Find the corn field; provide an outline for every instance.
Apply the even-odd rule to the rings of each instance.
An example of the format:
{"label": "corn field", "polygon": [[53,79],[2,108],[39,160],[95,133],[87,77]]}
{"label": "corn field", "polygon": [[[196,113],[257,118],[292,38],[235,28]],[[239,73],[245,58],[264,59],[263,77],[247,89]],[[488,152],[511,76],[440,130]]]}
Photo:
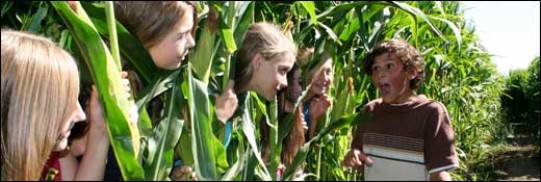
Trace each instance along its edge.
{"label": "corn field", "polygon": [[[352,126],[362,121],[365,114],[361,112],[363,105],[379,96],[369,77],[362,69],[363,60],[367,53],[377,42],[392,38],[402,38],[415,46],[424,55],[426,80],[418,92],[443,103],[447,107],[454,131],[460,167],[450,173],[454,180],[482,180],[487,178],[476,174],[474,165],[482,160],[491,141],[500,136],[504,125],[500,118],[500,97],[504,88],[504,77],[498,74],[489,54],[481,47],[474,28],[467,28],[460,2],[435,1],[411,2],[379,1],[339,1],[253,2],[239,1],[217,2],[196,2],[198,18],[196,34],[196,46],[179,69],[172,71],[159,70],[153,63],[152,58],[135,36],[114,19],[111,2],[75,2],[79,11],[75,11],[65,2],[20,2],[2,1],[2,27],[33,32],[49,37],[74,56],[78,62],[82,85],[96,84],[105,111],[110,142],[124,180],[171,180],[170,175],[175,159],[182,159],[183,164],[193,167],[199,180],[292,180],[296,169],[304,167],[304,180],[360,180],[364,178],[354,171],[343,168],[341,163],[352,142]],[[231,69],[235,63],[235,54],[249,25],[261,21],[272,22],[281,26],[284,32],[292,38],[301,51],[313,48],[315,56],[306,59],[304,65],[316,64],[320,55],[327,49],[332,57],[334,78],[329,94],[333,102],[317,131],[317,135],[302,146],[291,165],[287,167],[281,177],[277,175],[282,143],[291,125],[278,125],[276,101],[267,102],[255,93],[251,93],[243,116],[233,121],[231,143],[224,145],[224,130],[214,118],[214,95],[222,92],[230,78]],[[141,78],[143,87],[139,93],[128,93],[122,90],[120,72],[126,67],[133,69]],[[263,160],[259,120],[264,118],[271,124],[271,161],[268,165]],[[154,98],[161,98],[164,106],[160,121],[152,121],[146,108]],[[212,10],[218,14],[218,22],[208,21],[207,17]],[[137,115],[137,122],[130,122],[131,115]],[[121,66],[120,57],[127,65]]]}

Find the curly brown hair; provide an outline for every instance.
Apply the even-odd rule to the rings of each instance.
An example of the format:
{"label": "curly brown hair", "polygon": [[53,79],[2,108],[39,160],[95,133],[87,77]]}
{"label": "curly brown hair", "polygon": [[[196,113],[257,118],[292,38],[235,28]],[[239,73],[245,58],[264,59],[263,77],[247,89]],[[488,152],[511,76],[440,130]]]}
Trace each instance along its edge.
{"label": "curly brown hair", "polygon": [[390,39],[390,40],[379,42],[367,55],[364,61],[363,67],[366,74],[372,75],[372,66],[375,62],[375,58],[383,54],[387,53],[391,53],[397,56],[400,61],[404,64],[406,70],[412,68],[418,73],[416,77],[410,81],[410,88],[414,90],[418,89],[422,84],[425,77],[424,66],[424,59],[416,48],[411,45],[406,41],[401,39]]}

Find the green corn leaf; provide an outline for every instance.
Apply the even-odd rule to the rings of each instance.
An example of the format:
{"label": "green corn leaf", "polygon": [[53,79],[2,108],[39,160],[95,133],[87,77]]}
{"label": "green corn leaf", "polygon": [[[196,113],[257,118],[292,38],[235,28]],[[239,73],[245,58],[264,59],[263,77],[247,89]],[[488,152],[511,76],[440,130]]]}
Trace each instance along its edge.
{"label": "green corn leaf", "polygon": [[261,157],[261,154],[258,148],[256,141],[255,127],[253,123],[252,118],[249,111],[246,108],[243,113],[241,124],[242,130],[254,154],[254,155],[265,173],[268,177],[266,178],[270,178],[270,174],[265,165]]}
{"label": "green corn leaf", "polygon": [[433,16],[429,16],[429,18],[438,20],[443,22],[446,23],[449,28],[453,31],[455,39],[456,39],[457,45],[459,50],[460,50],[462,42],[462,37],[460,29],[452,22],[446,19],[438,17]]}
{"label": "green corn leaf", "polygon": [[241,45],[244,37],[243,37],[249,26],[254,23],[254,16],[255,2],[240,2],[248,5],[243,5],[247,7],[245,8],[240,10],[242,15],[236,25],[234,31],[234,37],[236,45]]}
{"label": "green corn leaf", "polygon": [[[152,58],[146,49],[139,40],[128,31],[121,23],[117,21],[116,26],[118,37],[119,44],[120,48],[120,52],[124,58],[132,64],[142,79],[143,85],[149,85],[150,83],[154,83],[158,75],[162,75],[160,70],[157,68],[152,60]],[[109,36],[108,25],[106,21],[105,8],[100,6],[93,3],[81,2],[81,3],[100,34],[104,36]]]}
{"label": "green corn leaf", "polygon": [[210,30],[208,25],[205,25],[201,31],[201,34],[197,42],[195,51],[190,53],[189,58],[190,63],[193,65],[193,69],[197,77],[199,78],[207,85],[209,80],[211,64],[214,57],[214,53],[209,51],[214,50],[216,34]]}
{"label": "green corn leaf", "polygon": [[41,24],[44,18],[47,16],[48,8],[47,6],[43,6],[38,9],[38,11],[32,17],[30,24],[28,28],[28,31],[33,32],[38,32],[41,28]]}
{"label": "green corn leaf", "polygon": [[313,1],[299,1],[298,4],[299,2],[306,11],[307,11],[310,16],[310,18],[311,24],[315,24],[314,25],[318,23],[318,19],[315,12],[315,5]]}
{"label": "green corn leaf", "polygon": [[[448,41],[443,35],[440,30],[433,25],[429,19],[426,14],[425,14],[420,10],[419,9],[405,3],[395,2],[394,1],[390,3],[390,4],[399,9],[405,11],[414,17],[418,17],[424,20],[432,29],[444,42],[448,42]],[[417,25],[417,20],[418,19],[414,18],[415,22],[415,28]]]}
{"label": "green corn leaf", "polygon": [[120,72],[106,46],[99,35],[94,26],[78,2],[75,2],[78,8],[78,14],[71,10],[66,2],[52,2],[53,6],[62,18],[67,26],[71,31],[83,57],[88,66],[97,88],[106,113],[107,126],[109,133],[109,138],[113,147],[113,150],[118,161],[123,161],[118,163],[124,180],[137,179],[141,180],[145,178],[142,167],[136,159],[139,151],[139,132],[136,121],[133,117],[130,119],[129,115],[133,115],[133,109],[135,105],[134,101],[127,100],[130,96],[122,86]]}
{"label": "green corn leaf", "polygon": [[111,52],[113,59],[120,70],[118,71],[122,71],[122,66],[120,60],[120,56],[119,52],[116,26],[116,19],[115,19],[113,3],[112,1],[106,1],[105,4],[106,16],[108,28],[109,36],[109,40]]}
{"label": "green corn leaf", "polygon": [[[147,180],[152,180],[152,181],[169,179],[168,176],[173,165],[173,159],[174,147],[178,142],[182,133],[184,122],[181,115],[183,96],[179,90],[180,85],[178,82],[182,81],[182,79],[178,77],[167,84],[173,84],[167,103],[165,109],[167,113],[165,119],[159,122],[159,124],[154,129],[153,135],[150,139],[156,144],[154,148],[149,148],[149,157],[145,165]],[[180,73],[180,70],[176,71]]]}
{"label": "green corn leaf", "polygon": [[369,2],[355,2],[353,3],[345,3],[330,7],[330,8],[323,12],[317,15],[317,19],[320,20],[327,17],[343,12],[351,10],[353,8],[367,4],[371,3]]}
{"label": "green corn leaf", "polygon": [[269,121],[273,127],[268,127],[270,128],[269,133],[269,140],[271,147],[271,153],[270,158],[271,162],[270,166],[271,170],[271,176],[273,180],[277,180],[276,172],[277,168],[280,163],[280,157],[282,144],[278,139],[278,135],[279,131],[277,113],[278,112],[277,105],[277,101],[276,96],[271,102],[270,106],[269,115]]}
{"label": "green corn leaf", "polygon": [[[229,1],[228,4],[227,12],[220,17],[228,17],[227,23],[224,18],[220,18],[220,24],[219,28],[220,30],[220,34],[225,45],[228,54],[232,54],[233,52],[237,50],[237,48],[235,40],[233,35],[233,31],[232,29],[234,22],[233,23],[235,12],[235,1]],[[224,16],[227,15],[229,16]]]}
{"label": "green corn leaf", "polygon": [[[211,124],[213,113],[211,111],[206,85],[202,82],[192,77],[191,71],[188,71],[188,88],[191,92],[187,94],[190,111],[192,136],[192,152],[194,156],[194,162],[197,175],[199,180],[214,180],[218,179],[218,168],[227,168],[227,164],[225,150],[220,141],[216,138],[212,132]],[[189,68],[191,68],[191,63],[189,63]]]}
{"label": "green corn leaf", "polygon": [[297,169],[305,160],[310,148],[310,145],[319,141],[322,137],[326,135],[330,132],[349,126],[353,126],[361,124],[369,120],[371,116],[367,113],[362,112],[348,115],[331,122],[329,125],[319,132],[316,136],[311,139],[301,147],[295,157],[293,162],[290,167],[286,169],[286,171],[284,175],[284,179],[290,179],[293,177],[294,173]]}

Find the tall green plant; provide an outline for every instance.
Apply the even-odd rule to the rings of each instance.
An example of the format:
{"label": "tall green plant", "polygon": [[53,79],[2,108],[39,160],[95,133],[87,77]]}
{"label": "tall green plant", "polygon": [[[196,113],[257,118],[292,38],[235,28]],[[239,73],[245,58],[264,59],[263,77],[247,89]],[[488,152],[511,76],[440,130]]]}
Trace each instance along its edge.
{"label": "tall green plant", "polygon": [[83,57],[89,68],[91,74],[95,81],[98,91],[106,112],[107,127],[109,132],[109,138],[113,147],[117,160],[122,161],[119,165],[124,179],[144,179],[143,169],[137,160],[140,145],[139,141],[140,137],[137,125],[137,120],[134,116],[137,110],[134,111],[135,104],[133,100],[129,100],[129,93],[122,87],[120,73],[121,68],[116,64],[107,47],[102,40],[93,24],[84,10],[78,2],[74,2],[75,11],[65,2],[52,2],[53,7],[56,9],[72,33]]}
{"label": "tall green plant", "polygon": [[[112,145],[124,179],[167,180],[174,158],[181,158],[184,164],[193,166],[200,179],[247,180],[278,180],[276,169],[281,151],[280,145],[292,126],[292,116],[286,117],[285,121],[276,122],[274,105],[261,101],[256,94],[248,94],[248,102],[243,116],[230,121],[231,141],[227,149],[222,142],[225,130],[217,124],[213,112],[213,96],[222,92],[232,78],[235,65],[235,53],[248,26],[255,22],[266,21],[282,25],[301,49],[315,47],[315,54],[302,69],[306,70],[316,64],[323,50],[329,52],[333,60],[334,81],[329,93],[334,103],[321,123],[317,139],[311,140],[303,146],[295,159],[294,165],[289,167],[282,179],[292,179],[294,170],[303,165],[307,179],[332,180],[359,180],[361,176],[342,169],[340,162],[351,141],[351,125],[361,120],[363,105],[379,96],[368,77],[362,70],[362,61],[369,50],[379,41],[392,38],[402,38],[415,45],[425,58],[425,83],[417,92],[446,104],[455,132],[456,144],[461,166],[452,174],[455,180],[485,179],[475,174],[476,170],[474,164],[483,158],[501,123],[497,114],[501,106],[499,100],[503,87],[503,79],[497,73],[488,53],[481,46],[474,30],[466,28],[460,2],[348,2],[197,2],[196,7],[200,21],[197,31],[197,46],[188,59],[190,65],[174,71],[163,71],[156,68],[149,54],[136,38],[111,16],[107,17],[105,3],[95,2],[82,2],[83,8],[73,13],[65,2],[2,2],[2,24],[17,29],[42,33],[58,41],[61,46],[83,58],[86,64],[81,65],[82,80],[85,80],[85,70],[96,83],[105,106]],[[139,117],[137,126],[129,123],[129,112],[134,105],[120,85],[118,54],[113,52],[118,52],[135,70],[141,77],[143,90],[135,96]],[[264,118],[271,129],[271,161],[269,166],[262,161],[260,151],[259,121]],[[159,96],[164,102],[163,120],[151,122],[145,108],[148,102]],[[118,51],[109,51],[100,36],[109,37],[112,50],[115,46],[114,34],[118,40]],[[65,27],[70,29],[61,31]]]}

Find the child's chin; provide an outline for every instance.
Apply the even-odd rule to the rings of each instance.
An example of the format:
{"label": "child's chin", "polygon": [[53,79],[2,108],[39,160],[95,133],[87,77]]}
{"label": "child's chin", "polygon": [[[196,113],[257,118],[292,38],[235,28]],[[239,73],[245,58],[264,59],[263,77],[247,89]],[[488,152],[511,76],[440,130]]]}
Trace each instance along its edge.
{"label": "child's chin", "polygon": [[272,91],[274,92],[266,93],[263,95],[262,96],[268,101],[272,101],[272,100],[276,94],[276,91]]}

